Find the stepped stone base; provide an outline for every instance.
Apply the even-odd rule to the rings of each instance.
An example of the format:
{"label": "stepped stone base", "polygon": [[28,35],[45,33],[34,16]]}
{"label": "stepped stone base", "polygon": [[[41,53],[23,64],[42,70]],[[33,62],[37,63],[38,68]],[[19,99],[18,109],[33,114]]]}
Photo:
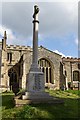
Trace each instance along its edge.
{"label": "stepped stone base", "polygon": [[22,98],[23,100],[27,99],[34,100],[39,100],[42,99],[40,100],[44,99],[42,100],[47,99],[52,99],[54,98],[47,93],[45,92],[25,92],[25,95],[22,95]]}
{"label": "stepped stone base", "polygon": [[44,103],[55,104],[59,103],[60,104],[64,103],[62,99],[59,99],[51,96],[47,93],[46,92],[40,93],[42,92],[32,93],[26,92],[25,95],[21,95],[20,97],[20,95],[15,97],[14,98],[15,105],[16,107],[21,106],[28,104],[33,104]]}
{"label": "stepped stone base", "polygon": [[63,101],[59,99],[55,98],[51,96],[46,92],[45,93],[45,89],[44,84],[45,84],[44,80],[44,76],[43,72],[38,71],[38,68],[37,70],[36,68],[37,71],[30,71],[28,76],[27,85],[27,93],[25,90],[25,93],[20,96],[14,97],[15,106],[18,107],[18,106],[22,106],[26,104],[31,104],[46,103],[63,103]]}

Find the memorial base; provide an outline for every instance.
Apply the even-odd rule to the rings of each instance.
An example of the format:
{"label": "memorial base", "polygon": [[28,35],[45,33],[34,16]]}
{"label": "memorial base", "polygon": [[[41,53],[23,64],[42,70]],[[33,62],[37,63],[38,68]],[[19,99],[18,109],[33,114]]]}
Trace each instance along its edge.
{"label": "memorial base", "polygon": [[21,96],[23,97],[21,97],[23,101],[26,101],[28,103],[26,104],[30,104],[45,103],[52,103],[61,102],[59,100],[49,95],[49,93],[45,92],[45,88],[44,75],[42,72],[33,72],[31,70],[28,76],[27,90],[24,95]]}
{"label": "memorial base", "polygon": [[15,105],[16,107],[25,105],[26,104],[31,104],[46,103],[52,103],[50,104],[54,103],[52,104],[57,103],[61,103],[59,104],[63,103],[63,100],[59,99],[49,95],[46,91],[45,93],[45,87],[44,78],[44,74],[41,72],[33,72],[31,70],[28,76],[27,85],[27,89],[24,94],[21,94],[15,97],[14,98]]}
{"label": "memorial base", "polygon": [[25,100],[30,100],[32,104],[33,103],[42,103],[46,101],[47,101],[47,102],[52,100],[54,98],[52,97],[47,93],[45,91],[45,87],[44,76],[43,72],[38,72],[40,71],[34,72],[35,71],[30,71],[28,76],[27,85],[27,92],[25,92],[25,95],[22,95],[22,99]]}
{"label": "memorial base", "polygon": [[31,92],[25,92],[25,95],[21,95],[14,97],[15,106],[17,107],[29,104],[46,104],[44,103],[49,104],[63,104],[64,102],[62,99],[56,98],[52,96],[51,97],[48,93],[44,92],[35,92],[37,93]]}
{"label": "memorial base", "polygon": [[25,100],[31,100],[35,102],[37,101],[40,102],[48,100],[52,100],[54,98],[51,96],[46,92],[25,92],[25,95],[22,95],[22,99]]}
{"label": "memorial base", "polygon": [[30,71],[28,76],[27,85],[27,91],[30,92],[42,92],[46,89],[45,88],[44,76],[43,72],[36,72]]}

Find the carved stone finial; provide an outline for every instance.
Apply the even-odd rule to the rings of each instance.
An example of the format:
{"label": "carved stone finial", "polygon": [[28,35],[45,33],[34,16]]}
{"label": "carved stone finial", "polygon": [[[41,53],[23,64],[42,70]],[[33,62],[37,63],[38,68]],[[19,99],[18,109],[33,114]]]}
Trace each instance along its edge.
{"label": "carved stone finial", "polygon": [[36,4],[34,7],[35,11],[35,15],[36,14],[39,12],[39,8]]}
{"label": "carved stone finial", "polygon": [[37,13],[38,15],[39,9],[39,8],[36,4],[34,7],[34,10],[33,19]]}

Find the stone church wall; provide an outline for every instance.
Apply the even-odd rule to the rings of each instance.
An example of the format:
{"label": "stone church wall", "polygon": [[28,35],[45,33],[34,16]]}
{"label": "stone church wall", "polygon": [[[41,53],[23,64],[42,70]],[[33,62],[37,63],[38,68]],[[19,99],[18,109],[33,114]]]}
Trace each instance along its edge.
{"label": "stone church wall", "polygon": [[59,86],[60,82],[59,84],[60,76],[60,66],[61,56],[55,53],[53,53],[53,52],[43,48],[43,46],[39,51],[39,60],[41,58],[45,58],[51,61],[52,62],[53,70],[54,68],[53,72],[54,70],[53,76],[54,74],[54,79],[53,77],[54,81],[53,79],[56,89],[59,89]]}
{"label": "stone church wall", "polygon": [[[66,74],[67,80],[68,81],[66,82],[71,83],[71,87],[73,87],[73,90],[74,89],[78,89],[78,83],[80,80],[80,72],[78,66],[78,65],[80,62],[80,60],[76,58],[71,58],[67,57],[69,58],[63,58],[63,61],[62,59],[64,66],[64,71],[66,71],[67,76]],[[78,71],[79,72],[79,76],[76,77],[78,77],[78,81],[74,81],[73,78],[73,73],[74,71]],[[77,87],[75,88],[74,87],[75,85]]]}
{"label": "stone church wall", "polygon": [[[39,50],[38,57],[39,55],[38,60],[42,58],[49,59],[47,60],[51,61],[52,64],[54,69],[54,74],[53,72],[54,75],[54,79],[53,77],[54,81],[53,79],[56,89],[59,89],[59,86],[60,82],[59,84],[60,74],[60,66],[61,56],[57,54],[47,50],[43,48],[39,48]],[[23,71],[22,84],[22,88],[25,88],[27,86],[24,84],[27,84],[27,80],[26,82],[29,71],[32,61],[32,51],[26,51],[23,55],[23,64],[24,62],[23,67]]]}
{"label": "stone church wall", "polygon": [[[8,46],[7,44],[7,50],[1,50],[0,53],[0,61],[1,59],[0,63],[1,67],[0,71],[1,75],[0,79],[1,77],[0,83],[1,81],[0,85],[6,89],[10,88],[9,87],[10,78],[8,74],[9,71],[12,67],[17,73],[18,78],[17,76],[17,78],[19,83],[19,87],[25,89],[26,89],[27,82],[27,78],[29,71],[32,61],[32,48],[23,46],[14,46],[12,45]],[[49,61],[50,62],[53,69],[53,77],[52,75],[53,81],[52,79],[53,83],[48,85],[50,86],[49,87],[53,89],[59,89],[64,82],[65,84],[65,72],[66,70],[67,77],[67,81],[70,82],[71,82],[73,76],[73,72],[74,70],[78,70],[78,65],[74,60],[74,59],[71,60],[75,62],[72,63],[72,67],[71,68],[71,63],[68,58],[63,59],[62,60],[61,55],[55,53],[41,46],[41,47],[37,48],[39,49],[38,54],[38,60],[42,59],[43,58]],[[8,53],[12,53],[12,57],[11,64],[7,57]],[[21,75],[20,77],[19,75],[19,70]],[[20,66],[20,71],[19,69]],[[2,60],[2,64],[1,62]]]}

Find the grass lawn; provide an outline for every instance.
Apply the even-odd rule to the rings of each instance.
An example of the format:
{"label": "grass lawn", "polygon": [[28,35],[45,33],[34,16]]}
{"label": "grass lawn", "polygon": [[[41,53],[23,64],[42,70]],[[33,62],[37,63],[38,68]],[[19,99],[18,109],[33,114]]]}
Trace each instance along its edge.
{"label": "grass lawn", "polygon": [[2,109],[2,120],[8,119],[13,120],[11,119],[18,120],[25,120],[23,119],[27,120],[29,119],[36,120],[43,120],[41,119],[46,120],[48,119],[53,120],[65,120],[63,119],[69,120],[67,119],[77,120],[75,119],[79,120],[80,116],[80,101],[79,94],[80,96],[80,91],[74,91],[70,90],[66,91],[55,90],[57,91],[49,90],[45,90],[48,92],[53,96],[58,97],[64,99],[64,104],[44,104],[28,105],[24,105],[26,106],[16,108],[13,103],[13,98],[14,94],[12,93],[3,93],[2,96],[2,108],[0,105],[0,109]]}

